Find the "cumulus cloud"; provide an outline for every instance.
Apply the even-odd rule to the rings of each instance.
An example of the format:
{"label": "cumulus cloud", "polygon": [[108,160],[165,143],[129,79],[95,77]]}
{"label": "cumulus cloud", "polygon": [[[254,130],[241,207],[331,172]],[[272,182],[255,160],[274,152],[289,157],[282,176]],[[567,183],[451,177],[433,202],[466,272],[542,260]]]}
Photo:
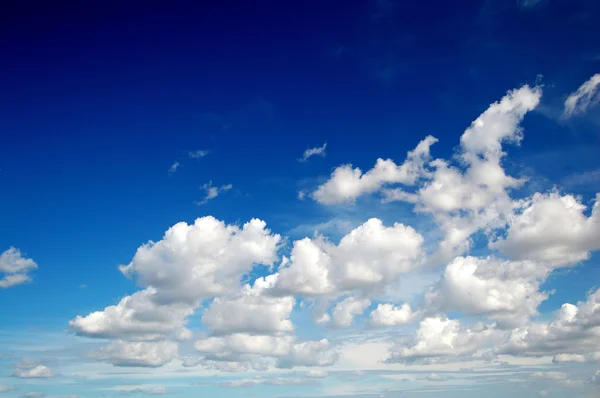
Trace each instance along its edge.
{"label": "cumulus cloud", "polygon": [[563,304],[560,310],[556,311],[552,320],[548,323],[536,322],[526,326],[513,329],[507,341],[497,349],[497,353],[534,356],[555,355],[556,361],[575,362],[581,359],[597,359],[596,354],[600,340],[598,333],[600,326],[600,289],[589,294],[586,301],[580,302],[575,305],[568,303]]}
{"label": "cumulus cloud", "polygon": [[382,303],[377,306],[377,308],[370,313],[370,322],[371,326],[378,327],[392,326],[409,324],[415,321],[419,315],[417,312],[413,312],[411,307],[408,303],[404,303],[402,306],[398,307],[388,303]]}
{"label": "cumulus cloud", "polygon": [[548,268],[534,262],[523,261],[517,262],[496,259],[492,257],[478,258],[469,256],[455,258],[451,263],[447,265],[441,281],[431,290],[426,294],[426,305],[428,310],[449,311],[461,311],[468,315],[485,315],[499,322],[500,326],[512,327],[527,323],[532,315],[536,315],[539,304],[548,297],[547,293],[539,292],[540,285],[549,272]]}
{"label": "cumulus cloud", "polygon": [[232,189],[232,184],[228,184],[220,186],[213,186],[211,181],[210,181],[199,188],[205,191],[205,197],[201,200],[195,203],[199,205],[205,204],[209,201],[214,199],[224,192],[228,191]]}
{"label": "cumulus cloud", "polygon": [[364,173],[358,168],[352,168],[352,165],[343,165],[334,170],[329,180],[312,193],[312,197],[317,201],[323,204],[336,204],[353,201],[362,195],[378,191],[387,184],[396,183],[401,183],[405,185],[413,185],[423,172],[423,165],[430,158],[429,149],[431,145],[438,141],[435,137],[428,136],[412,151],[408,153],[407,158],[402,165],[397,165],[390,159],[378,159],[373,169]]}
{"label": "cumulus cloud", "polygon": [[327,156],[325,151],[328,143],[324,143],[321,147],[318,147],[310,148],[304,151],[303,156],[297,161],[302,162],[306,162],[310,157],[315,156],[319,156],[323,157]]}
{"label": "cumulus cloud", "polygon": [[14,286],[26,283],[31,282],[30,272],[38,268],[37,263],[31,259],[23,256],[19,249],[11,247],[0,255],[0,289]]}
{"label": "cumulus cloud", "polygon": [[336,304],[336,305],[332,313],[333,327],[347,327],[351,325],[356,315],[361,315],[371,303],[368,298],[349,297]]}
{"label": "cumulus cloud", "polygon": [[176,343],[168,341],[154,342],[133,342],[115,341],[103,347],[96,351],[89,354],[92,358],[117,366],[134,367],[159,367],[175,359],[178,355],[178,347]]}
{"label": "cumulus cloud", "polygon": [[270,297],[263,294],[264,290],[273,286],[277,279],[277,275],[271,275],[265,278],[260,278],[256,280],[253,286],[245,285],[240,295],[232,298],[215,298],[202,317],[203,324],[216,333],[236,333],[241,332],[263,334],[290,332],[294,331],[294,326],[289,318],[295,304],[295,300],[292,296],[280,297]]}
{"label": "cumulus cloud", "polygon": [[37,365],[37,366],[25,368],[18,368],[14,370],[13,375],[14,377],[27,379],[32,378],[51,378],[55,376],[51,369],[43,365]]}
{"label": "cumulus cloud", "polygon": [[78,334],[91,337],[107,337],[128,340],[156,340],[185,330],[186,318],[194,312],[203,298],[234,295],[240,289],[242,276],[249,272],[255,264],[272,265],[277,258],[277,252],[281,239],[279,235],[271,234],[263,221],[254,219],[240,227],[226,224],[212,217],[203,217],[196,220],[194,224],[179,223],[170,228],[160,241],[148,243],[139,247],[131,263],[118,267],[125,276],[136,277],[137,282],[146,288],[122,299],[116,306],[110,306],[101,311],[94,312],[86,316],[79,316],[70,322],[70,326]]}
{"label": "cumulus cloud", "polygon": [[430,317],[422,320],[414,338],[409,343],[399,343],[390,350],[390,355],[386,362],[391,363],[399,362],[404,363],[434,363],[440,361],[473,354],[487,343],[493,342],[501,337],[494,328],[479,324],[469,328],[462,325],[458,320],[454,320],[443,317]]}
{"label": "cumulus cloud", "polygon": [[237,367],[234,371],[242,371],[253,366],[252,362],[264,357],[269,357],[276,360],[276,366],[282,368],[292,368],[296,366],[325,366],[332,365],[338,358],[338,354],[330,348],[328,340],[296,342],[295,337],[288,335],[273,336],[267,335],[253,335],[242,333],[237,333],[224,336],[213,336],[198,340],[194,346],[197,351],[203,355],[206,360],[217,362],[232,363]]}
{"label": "cumulus cloud", "polygon": [[399,275],[417,267],[423,241],[423,237],[412,228],[399,223],[387,228],[379,219],[370,219],[343,237],[337,246],[322,238],[311,239],[307,238],[294,242],[289,262],[279,269],[279,276],[273,289],[282,293],[309,296],[317,296],[360,289],[367,290],[381,287],[395,279]]}
{"label": "cumulus cloud", "polygon": [[599,92],[600,82],[600,74],[595,74],[588,80],[581,85],[578,90],[570,94],[565,101],[564,104],[563,118],[569,118],[575,115],[584,113],[591,107],[597,104],[600,100]]}
{"label": "cumulus cloud", "polygon": [[490,243],[490,247],[498,250],[510,258],[521,260],[532,260],[546,263],[555,267],[574,264],[590,257],[590,251],[600,249],[600,195],[596,195],[596,199],[590,218],[584,214],[586,207],[570,194],[562,196],[556,192],[546,194],[536,193],[528,200],[522,202],[520,212],[514,216],[510,218],[507,236]]}

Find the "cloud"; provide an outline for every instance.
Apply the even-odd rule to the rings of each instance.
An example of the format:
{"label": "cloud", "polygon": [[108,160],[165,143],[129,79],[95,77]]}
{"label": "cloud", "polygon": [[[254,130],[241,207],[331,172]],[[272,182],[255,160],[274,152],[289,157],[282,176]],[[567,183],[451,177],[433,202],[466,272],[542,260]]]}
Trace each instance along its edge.
{"label": "cloud", "polygon": [[448,359],[471,355],[486,344],[501,337],[494,329],[481,324],[478,324],[471,328],[464,327],[458,320],[454,320],[443,317],[430,317],[422,320],[412,342],[396,344],[391,350],[387,363],[435,363],[443,359]]}
{"label": "cloud", "polygon": [[338,328],[350,326],[354,320],[354,316],[363,314],[366,309],[372,302],[367,298],[349,297],[336,304],[332,314],[333,326]]}
{"label": "cloud", "polygon": [[45,394],[37,392],[27,392],[23,394],[22,393],[21,397],[26,398],[41,398],[46,396]]}
{"label": "cloud", "polygon": [[435,382],[439,382],[446,381],[449,379],[446,377],[435,373],[431,373],[424,377],[424,380]]}
{"label": "cloud", "polygon": [[370,322],[371,326],[378,327],[393,326],[409,324],[415,321],[419,314],[412,311],[411,307],[408,303],[404,303],[401,307],[397,307],[392,304],[386,303],[387,304],[382,303],[377,306],[377,308],[370,313]]}
{"label": "cloud", "polygon": [[278,275],[271,275],[265,278],[260,278],[256,280],[253,286],[245,285],[240,295],[232,298],[215,298],[208,309],[204,313],[202,320],[203,324],[213,331],[220,334],[241,332],[261,334],[268,334],[294,331],[294,326],[289,318],[295,304],[295,300],[292,296],[280,297],[271,297],[263,295],[264,290],[274,285]]}
{"label": "cloud", "polygon": [[536,379],[542,380],[563,381],[567,379],[567,374],[563,372],[551,371],[547,372],[535,372],[531,373],[530,377]]}
{"label": "cloud", "polygon": [[175,359],[178,355],[178,347],[176,343],[168,341],[154,342],[133,342],[115,341],[101,348],[97,351],[90,353],[90,357],[116,366],[151,367],[159,367]]}
{"label": "cloud", "polygon": [[11,247],[0,255],[0,289],[14,286],[26,283],[31,282],[30,272],[38,268],[38,265],[32,259],[23,257],[19,249]]}
{"label": "cloud", "polygon": [[581,85],[578,90],[570,94],[565,101],[564,104],[563,118],[569,118],[576,115],[585,113],[589,108],[596,105],[600,100],[600,98],[598,94],[600,85],[600,74],[595,74],[588,80]]}
{"label": "cloud", "polygon": [[210,151],[206,150],[194,150],[196,151],[192,151],[188,152],[188,157],[192,159],[199,159],[204,157],[208,155]]}
{"label": "cloud", "polygon": [[438,140],[433,137],[429,136],[422,141],[418,145],[414,150],[409,152],[405,161],[402,165],[398,166],[390,159],[378,159],[373,169],[363,174],[359,168],[354,168],[350,165],[343,165],[334,170],[329,180],[312,193],[312,197],[320,203],[329,205],[353,201],[362,195],[378,191],[385,185],[393,183],[401,183],[405,185],[413,185],[421,175],[424,163],[429,160],[429,147]]}
{"label": "cloud", "polygon": [[165,395],[169,394],[168,390],[163,386],[150,386],[146,387],[140,387],[128,389],[121,389],[120,391],[124,393],[131,394],[155,395]]}
{"label": "cloud", "polygon": [[548,297],[548,293],[538,292],[541,283],[549,273],[549,269],[537,263],[526,261],[515,262],[496,259],[492,257],[482,258],[469,257],[456,257],[447,267],[440,282],[426,294],[426,306],[429,311],[460,311],[468,315],[484,315],[499,322],[501,326],[512,327],[527,323],[532,315],[537,315],[538,305]]}
{"label": "cloud", "polygon": [[573,195],[566,195],[562,196],[555,191],[547,194],[535,193],[531,199],[524,201],[520,207],[520,212],[509,219],[509,227],[506,237],[490,243],[490,247],[498,250],[505,255],[511,258],[521,260],[531,260],[545,263],[555,267],[575,264],[590,257],[590,251],[600,249],[600,194],[597,195],[591,216],[587,218],[584,213],[585,207]]}
{"label": "cloud", "polygon": [[310,157],[315,156],[325,157],[326,156],[326,152],[325,151],[328,143],[324,143],[321,147],[316,147],[305,150],[302,157],[297,161],[302,162],[306,162]]}
{"label": "cloud", "polygon": [[594,292],[589,294],[586,301],[580,302],[575,305],[568,303],[563,304],[559,311],[555,312],[552,320],[548,323],[536,322],[524,327],[513,329],[508,338],[496,351],[501,354],[534,356],[555,355],[558,360],[581,358],[573,355],[583,355],[590,359],[598,358],[597,351],[600,344],[600,338],[597,331],[600,326],[600,288]]}
{"label": "cloud", "polygon": [[17,388],[13,386],[0,385],[0,393],[10,392],[13,391],[17,390]]}
{"label": "cloud", "polygon": [[409,270],[418,267],[423,237],[410,227],[397,223],[390,227],[384,226],[381,220],[373,218],[353,230],[341,239],[339,244],[335,245],[321,238],[312,239],[306,238],[294,242],[290,258],[279,270],[279,275],[274,290],[284,294],[311,296],[338,294],[356,289],[368,290],[383,286]]}
{"label": "cloud", "polygon": [[328,376],[328,374],[326,371],[320,370],[316,370],[310,369],[305,373],[305,377],[312,378],[324,378]]}
{"label": "cloud", "polygon": [[222,193],[232,189],[232,184],[228,184],[218,187],[212,186],[212,181],[208,181],[210,182],[199,187],[206,192],[205,198],[195,203],[198,205],[206,204],[209,201],[216,198]]}
{"label": "cloud", "polygon": [[13,372],[13,376],[19,378],[23,378],[27,379],[32,378],[51,378],[55,376],[51,369],[43,365],[39,365],[29,368],[18,368]]}
{"label": "cloud", "polygon": [[257,264],[272,265],[277,258],[281,237],[270,232],[263,221],[254,219],[240,227],[226,224],[212,217],[197,218],[193,225],[181,222],[168,229],[160,241],[147,243],[138,248],[130,264],[120,266],[119,270],[127,277],[135,277],[138,284],[146,288],[120,300],[118,304],[84,316],[78,316],[68,324],[77,334],[90,337],[119,339],[132,341],[157,340],[166,338],[173,334],[178,334],[185,328],[186,320],[205,298],[235,295],[241,287],[241,279]]}
{"label": "cloud", "polygon": [[169,167],[168,173],[171,174],[175,173],[178,169],[182,166],[180,162],[176,161]]}

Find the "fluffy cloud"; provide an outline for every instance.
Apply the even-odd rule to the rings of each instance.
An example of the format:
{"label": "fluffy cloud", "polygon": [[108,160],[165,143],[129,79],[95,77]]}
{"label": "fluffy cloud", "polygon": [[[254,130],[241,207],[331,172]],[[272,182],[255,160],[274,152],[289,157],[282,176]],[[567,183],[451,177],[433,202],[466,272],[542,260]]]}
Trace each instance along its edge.
{"label": "fluffy cloud", "polygon": [[18,368],[13,372],[13,376],[20,378],[50,378],[55,376],[51,369],[43,365],[38,365],[33,367],[27,368]]}
{"label": "fluffy cloud", "polygon": [[289,296],[285,297],[270,297],[262,294],[265,289],[272,287],[277,279],[277,275],[272,275],[265,278],[260,278],[256,280],[253,287],[245,285],[240,296],[226,299],[215,298],[202,317],[202,322],[209,328],[217,333],[237,333],[241,332],[263,334],[290,332],[294,331],[294,326],[289,318],[295,304],[295,299]]}
{"label": "fluffy cloud", "polygon": [[600,74],[595,74],[588,80],[581,85],[578,90],[570,94],[565,101],[563,115],[564,118],[569,118],[575,115],[585,113],[589,107],[597,104],[600,99],[598,95],[598,90],[600,86]]}
{"label": "fluffy cloud", "polygon": [[479,324],[469,328],[462,326],[458,320],[453,320],[442,317],[430,317],[421,321],[413,341],[407,344],[402,343],[392,347],[387,363],[401,362],[406,363],[434,363],[439,361],[473,354],[485,345],[499,338],[499,334],[492,328]]}
{"label": "fluffy cloud", "polygon": [[323,204],[334,204],[354,201],[358,197],[365,194],[376,192],[386,185],[394,183],[401,183],[405,185],[413,185],[423,172],[423,166],[430,158],[429,150],[431,145],[438,141],[435,137],[428,136],[412,151],[408,152],[407,158],[403,164],[398,166],[390,159],[378,159],[373,169],[363,174],[359,168],[354,168],[350,165],[340,166],[334,170],[329,180],[311,194],[314,199]]}
{"label": "fluffy cloud", "polygon": [[408,303],[404,303],[401,307],[397,307],[392,304],[386,303],[387,304],[380,303],[377,308],[370,313],[370,324],[375,327],[403,325],[411,323],[415,321],[419,314],[412,311],[411,307]]}
{"label": "fluffy cloud", "polygon": [[313,239],[305,238],[294,243],[289,263],[280,268],[278,278],[274,289],[281,293],[314,296],[345,292],[357,289],[369,290],[382,286],[392,281],[401,274],[418,266],[418,259],[421,254],[421,246],[424,238],[412,228],[396,222],[392,227],[385,227],[381,220],[372,218],[342,238],[337,246],[321,238]]}
{"label": "fluffy cloud", "polygon": [[589,294],[586,301],[580,302],[575,305],[566,303],[555,313],[553,319],[547,323],[537,322],[525,327],[517,328],[512,330],[508,339],[496,352],[503,354],[538,356],[547,355],[556,355],[557,361],[580,359],[582,355],[587,360],[597,358],[596,353],[600,344],[600,289]]}
{"label": "fluffy cloud", "polygon": [[276,366],[280,368],[292,368],[296,366],[330,366],[338,360],[338,354],[331,349],[328,340],[296,342],[293,336],[285,335],[281,336],[253,335],[239,333],[224,336],[213,336],[198,340],[195,344],[195,349],[209,361],[233,364],[236,368],[231,371],[244,371],[253,366],[256,361],[264,357],[276,359]]}
{"label": "fluffy cloud", "polygon": [[263,221],[253,219],[241,228],[233,225],[226,225],[212,217],[203,217],[196,220],[194,224],[179,223],[170,228],[159,242],[151,242],[139,247],[130,264],[118,267],[125,276],[136,276],[137,282],[147,288],[122,299],[119,304],[83,317],[79,316],[69,323],[77,334],[93,337],[106,337],[130,340],[150,340],[164,338],[173,333],[185,332],[186,318],[193,313],[203,298],[235,294],[240,289],[242,276],[249,272],[255,264],[273,264],[277,257],[277,252],[281,237],[270,233]]}
{"label": "fluffy cloud", "polygon": [[368,298],[363,298],[349,297],[336,304],[336,305],[332,313],[333,327],[347,327],[351,325],[354,319],[354,316],[363,314],[366,309],[371,303]]}
{"label": "fluffy cloud", "polygon": [[90,354],[92,358],[118,366],[155,367],[161,366],[175,359],[178,355],[178,347],[176,343],[168,341],[154,342],[131,342],[115,341],[97,351]]}
{"label": "fluffy cloud", "polygon": [[0,255],[0,289],[18,285],[29,282],[31,281],[30,272],[38,268],[38,265],[32,259],[23,257],[19,249],[11,247]]}
{"label": "fluffy cloud", "polygon": [[319,156],[323,157],[327,156],[325,151],[328,143],[324,143],[321,147],[318,147],[310,148],[304,151],[303,156],[297,161],[302,162],[306,162],[310,157],[315,156]]}
{"label": "fluffy cloud", "polygon": [[584,213],[585,207],[572,195],[560,196],[556,191],[548,194],[535,193],[531,199],[522,203],[521,207],[522,211],[510,219],[507,237],[490,243],[490,247],[497,249],[508,257],[519,260],[523,259],[544,262],[556,267],[572,264],[589,258],[590,251],[600,249],[600,194],[598,195],[590,217],[586,217]]}
{"label": "fluffy cloud", "polygon": [[536,315],[539,304],[549,296],[545,293],[539,291],[540,282],[549,274],[549,269],[534,262],[522,261],[518,262],[501,260],[493,258],[457,257],[446,268],[442,278],[438,285],[426,294],[426,304],[428,310],[449,311],[460,311],[469,315],[486,315],[492,319],[497,320],[501,326],[513,327],[527,323],[532,315]]}

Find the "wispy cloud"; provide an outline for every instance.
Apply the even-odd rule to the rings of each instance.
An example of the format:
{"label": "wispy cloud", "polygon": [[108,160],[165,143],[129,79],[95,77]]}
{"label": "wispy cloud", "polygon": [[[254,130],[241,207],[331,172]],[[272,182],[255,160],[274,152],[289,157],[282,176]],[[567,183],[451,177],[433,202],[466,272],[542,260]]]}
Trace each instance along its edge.
{"label": "wispy cloud", "polygon": [[199,205],[202,205],[215,198],[219,196],[220,193],[225,192],[233,188],[232,184],[228,184],[220,186],[213,186],[211,181],[199,187],[206,192],[205,198],[195,203]]}
{"label": "wispy cloud", "polygon": [[199,159],[204,157],[209,154],[209,151],[207,150],[194,150],[196,151],[192,151],[188,152],[188,157],[192,159]]}
{"label": "wispy cloud", "polygon": [[571,93],[565,101],[564,106],[563,118],[567,119],[575,115],[584,113],[592,106],[596,105],[600,100],[599,92],[600,82],[600,73],[594,75],[579,87],[577,91]]}
{"label": "wispy cloud", "polygon": [[174,173],[181,167],[181,163],[177,161],[175,161],[170,167],[168,171],[169,174],[173,174]]}
{"label": "wispy cloud", "polygon": [[302,162],[306,162],[310,157],[315,156],[319,156],[323,157],[327,156],[325,151],[328,143],[324,143],[321,147],[318,147],[310,148],[304,151],[303,156],[297,161]]}

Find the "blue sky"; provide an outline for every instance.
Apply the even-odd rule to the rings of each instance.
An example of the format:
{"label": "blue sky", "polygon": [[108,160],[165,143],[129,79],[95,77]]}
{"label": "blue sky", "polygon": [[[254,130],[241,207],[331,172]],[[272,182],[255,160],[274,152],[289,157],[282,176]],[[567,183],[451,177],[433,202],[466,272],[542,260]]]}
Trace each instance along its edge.
{"label": "blue sky", "polygon": [[209,5],[192,2],[10,2],[0,17],[0,40],[4,55],[0,67],[0,220],[0,397],[93,397],[135,395],[310,397],[351,395],[356,397],[437,396],[591,396],[600,386],[599,285],[600,214],[594,211],[600,187],[600,50],[597,43],[600,6],[592,0],[465,1],[457,4],[362,0],[344,2],[221,2]]}

